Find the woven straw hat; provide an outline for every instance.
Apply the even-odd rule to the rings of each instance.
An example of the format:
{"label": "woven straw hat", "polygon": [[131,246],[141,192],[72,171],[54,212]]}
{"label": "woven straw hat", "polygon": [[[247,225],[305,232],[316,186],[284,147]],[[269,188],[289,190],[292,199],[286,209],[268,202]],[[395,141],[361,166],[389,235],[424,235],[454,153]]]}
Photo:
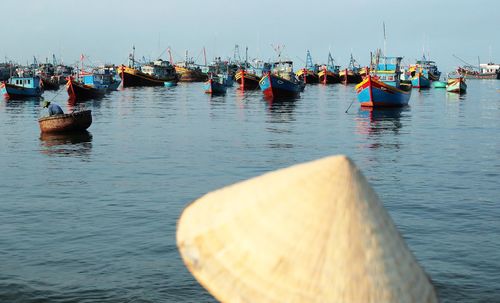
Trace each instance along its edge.
{"label": "woven straw hat", "polygon": [[437,302],[435,291],[426,274],[414,258],[376,194],[350,159],[344,156],[333,156],[269,173],[207,194],[188,206],[179,219],[177,233],[177,244],[185,264],[198,281],[214,296],[222,302]]}

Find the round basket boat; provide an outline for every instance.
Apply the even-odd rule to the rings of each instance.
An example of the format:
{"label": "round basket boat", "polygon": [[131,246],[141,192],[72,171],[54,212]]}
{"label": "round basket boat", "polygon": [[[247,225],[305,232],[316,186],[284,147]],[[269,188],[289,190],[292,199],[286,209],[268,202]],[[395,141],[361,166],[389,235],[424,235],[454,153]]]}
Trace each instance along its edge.
{"label": "round basket boat", "polygon": [[42,133],[69,132],[74,132],[86,130],[90,126],[92,122],[91,110],[82,110],[84,111],[75,112],[68,114],[58,115],[40,118],[39,123],[40,129]]}

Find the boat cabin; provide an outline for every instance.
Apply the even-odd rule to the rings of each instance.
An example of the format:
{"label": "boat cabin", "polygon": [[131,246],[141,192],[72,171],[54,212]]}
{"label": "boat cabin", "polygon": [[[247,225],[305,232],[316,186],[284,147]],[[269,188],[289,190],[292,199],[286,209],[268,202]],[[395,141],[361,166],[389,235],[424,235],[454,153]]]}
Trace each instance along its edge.
{"label": "boat cabin", "polygon": [[289,61],[281,61],[273,63],[272,68],[272,73],[288,80],[291,80],[296,77],[293,71],[293,61],[287,60]]}
{"label": "boat cabin", "polygon": [[491,63],[484,64],[480,64],[480,67],[481,73],[500,73],[500,64],[496,64],[489,62]]}
{"label": "boat cabin", "polygon": [[39,76],[36,76],[32,77],[13,77],[9,78],[8,83],[14,85],[21,87],[30,88],[40,88],[40,78]]}
{"label": "boat cabin", "polygon": [[141,71],[146,74],[161,78],[164,78],[172,76],[175,72],[175,68],[170,64],[170,62],[159,59],[151,63],[141,66]]}
{"label": "boat cabin", "polygon": [[400,66],[402,57],[381,57],[373,64],[377,67],[373,71],[373,75],[377,76],[383,82],[392,86],[399,87],[400,83],[400,72],[401,74]]}

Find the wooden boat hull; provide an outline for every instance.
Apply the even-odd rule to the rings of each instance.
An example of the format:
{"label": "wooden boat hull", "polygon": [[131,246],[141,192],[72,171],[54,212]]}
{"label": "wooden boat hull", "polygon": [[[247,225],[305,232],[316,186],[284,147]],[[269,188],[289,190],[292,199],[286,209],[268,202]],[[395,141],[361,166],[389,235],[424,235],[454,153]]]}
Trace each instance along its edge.
{"label": "wooden boat hull", "polygon": [[321,70],[318,74],[318,79],[321,84],[331,84],[340,83],[340,79],[338,74],[331,71],[325,70]]}
{"label": "wooden boat hull", "polygon": [[371,76],[367,76],[363,81],[356,86],[356,92],[358,100],[362,106],[373,107],[400,107],[408,105],[411,95],[411,85],[402,84],[400,89],[375,79]]}
{"label": "wooden boat hull", "polygon": [[354,71],[345,69],[347,70],[340,71],[339,74],[340,82],[346,85],[351,83],[353,84],[357,84],[361,82],[362,80],[362,78],[359,73],[355,73]]}
{"label": "wooden boat hull", "polygon": [[466,92],[467,86],[463,78],[459,78],[457,79],[449,79],[447,84],[446,87],[446,91],[448,92],[457,93],[461,94]]}
{"label": "wooden boat hull", "polygon": [[127,87],[153,86],[164,86],[164,83],[170,81],[178,81],[178,75],[176,74],[170,77],[164,78],[159,78],[142,72],[136,69],[128,67],[121,65],[123,66],[119,66],[117,71],[121,79],[121,82],[124,88]]}
{"label": "wooden boat hull", "polygon": [[38,88],[29,88],[15,85],[4,82],[0,83],[0,91],[5,98],[8,99],[18,99],[34,97],[39,97],[41,96],[43,92],[41,88],[37,87]]}
{"label": "wooden boat hull", "polygon": [[242,90],[254,90],[259,88],[259,84],[260,78],[256,75],[243,70],[239,70],[235,75],[235,80],[239,85]]}
{"label": "wooden boat hull", "polygon": [[208,79],[208,80],[204,85],[204,87],[205,93],[215,95],[222,95],[226,93],[227,87],[224,85],[212,79]]}
{"label": "wooden boat hull", "polygon": [[179,82],[203,82],[208,80],[208,75],[204,73],[199,70],[195,70],[183,67],[175,66],[176,73],[179,75]]}
{"label": "wooden boat hull", "polygon": [[319,79],[318,74],[317,74],[310,70],[304,68],[304,69],[299,70],[296,74],[300,81],[301,81],[306,84],[315,84],[319,83]]}
{"label": "wooden boat hull", "polygon": [[60,84],[58,79],[56,78],[49,78],[41,77],[41,84],[44,90],[57,90],[60,88]]}
{"label": "wooden boat hull", "polygon": [[430,80],[420,73],[418,73],[413,77],[411,79],[411,83],[414,88],[429,88],[430,86]]}
{"label": "wooden boat hull", "polygon": [[265,96],[271,98],[291,98],[298,97],[303,89],[302,86],[297,83],[291,81],[275,75],[268,73],[259,81],[260,87]]}
{"label": "wooden boat hull", "polygon": [[107,92],[107,88],[105,87],[97,88],[77,82],[71,79],[69,79],[66,85],[67,92],[71,100],[77,101],[81,101],[85,100],[102,98]]}
{"label": "wooden boat hull", "polygon": [[39,123],[40,129],[42,133],[51,133],[74,132],[83,131],[87,129],[92,123],[91,110],[83,110],[85,111],[76,112],[68,114],[58,115],[40,118]]}

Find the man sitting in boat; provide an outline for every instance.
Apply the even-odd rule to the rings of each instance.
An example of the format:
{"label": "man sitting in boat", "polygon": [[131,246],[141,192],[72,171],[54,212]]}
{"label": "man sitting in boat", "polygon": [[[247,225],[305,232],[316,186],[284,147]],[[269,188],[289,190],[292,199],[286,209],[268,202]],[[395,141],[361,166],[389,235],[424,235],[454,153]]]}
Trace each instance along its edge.
{"label": "man sitting in boat", "polygon": [[60,115],[64,114],[64,113],[60,106],[54,103],[52,103],[49,101],[44,101],[43,106],[43,108],[48,108],[48,110],[49,116]]}

